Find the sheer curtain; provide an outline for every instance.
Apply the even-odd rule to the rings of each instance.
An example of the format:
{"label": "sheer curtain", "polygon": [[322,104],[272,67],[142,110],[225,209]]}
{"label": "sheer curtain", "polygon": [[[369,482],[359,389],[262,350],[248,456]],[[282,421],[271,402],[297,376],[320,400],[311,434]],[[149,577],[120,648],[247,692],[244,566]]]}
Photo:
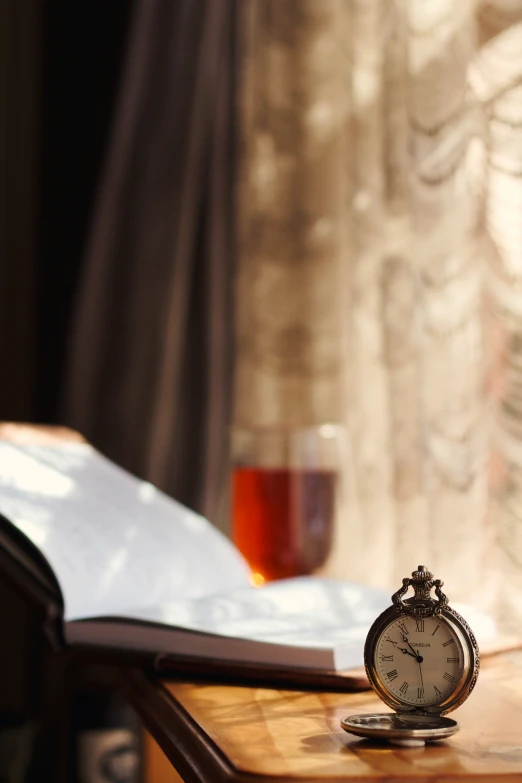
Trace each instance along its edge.
{"label": "sheer curtain", "polygon": [[499,582],[522,587],[521,530],[522,448],[520,358],[522,302],[522,234],[519,217],[522,204],[522,6],[511,1],[395,0],[333,0],[280,3],[275,0],[247,0],[242,5],[244,38],[242,51],[240,216],[235,417],[240,424],[345,422],[350,449],[345,462],[345,494],[337,525],[337,543],[326,572],[389,586],[424,561],[441,576],[459,599],[492,603]]}

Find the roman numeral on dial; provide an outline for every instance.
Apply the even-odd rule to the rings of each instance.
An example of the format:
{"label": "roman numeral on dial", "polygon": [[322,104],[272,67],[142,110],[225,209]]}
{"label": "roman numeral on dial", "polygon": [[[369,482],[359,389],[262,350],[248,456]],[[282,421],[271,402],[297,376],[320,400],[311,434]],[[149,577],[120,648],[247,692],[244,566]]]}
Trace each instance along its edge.
{"label": "roman numeral on dial", "polygon": [[454,684],[456,680],[454,679],[456,678],[446,672],[444,675],[444,679],[451,683],[452,684]]}
{"label": "roman numeral on dial", "polygon": [[435,685],[434,688],[436,695],[438,698],[442,696],[442,693]]}
{"label": "roman numeral on dial", "polygon": [[454,643],[454,639],[449,639],[449,640],[443,643],[444,648],[445,647]]}
{"label": "roman numeral on dial", "polygon": [[431,635],[434,636],[439,628],[440,628],[440,624],[438,624],[435,629]]}
{"label": "roman numeral on dial", "polygon": [[408,631],[403,621],[400,623],[399,623],[398,627],[402,634],[408,635]]}
{"label": "roman numeral on dial", "polygon": [[420,687],[418,687],[418,694],[417,698],[420,699],[424,697],[424,688]]}
{"label": "roman numeral on dial", "polygon": [[447,660],[448,663],[459,663],[459,658],[457,657],[448,657]]}
{"label": "roman numeral on dial", "polygon": [[393,662],[393,655],[382,655],[381,657],[381,661],[384,662],[386,661]]}
{"label": "roman numeral on dial", "polygon": [[386,675],[390,681],[393,681],[396,677],[397,679],[398,674],[396,670],[389,671]]}
{"label": "roman numeral on dial", "polygon": [[425,628],[425,623],[424,619],[417,619],[416,621],[415,619],[416,625],[416,632],[424,632]]}
{"label": "roman numeral on dial", "polygon": [[404,695],[405,695],[408,689],[409,684],[405,681],[401,686],[399,689],[400,692]]}

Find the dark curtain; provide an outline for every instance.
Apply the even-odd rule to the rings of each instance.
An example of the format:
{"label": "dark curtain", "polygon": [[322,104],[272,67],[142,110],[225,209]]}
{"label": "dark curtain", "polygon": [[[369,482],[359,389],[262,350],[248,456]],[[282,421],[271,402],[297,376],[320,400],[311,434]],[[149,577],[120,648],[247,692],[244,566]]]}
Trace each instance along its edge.
{"label": "dark curtain", "polygon": [[38,189],[39,193],[36,294],[37,355],[36,360],[36,411],[32,415],[24,414],[28,420],[61,423],[60,401],[69,328],[74,311],[74,297],[85,256],[85,246],[89,231],[102,165],[106,155],[134,0],[90,0],[86,3],[72,3],[68,0],[54,0],[42,6],[42,55],[39,69],[41,82]]}
{"label": "dark curtain", "polygon": [[140,0],[136,4],[110,147],[99,192],[71,338],[67,388],[64,403],[64,422],[80,430],[91,442],[118,463],[153,482],[194,509],[214,518],[224,475],[230,391],[231,337],[230,285],[232,273],[231,213],[232,187],[232,90],[234,47],[233,0]]}
{"label": "dark curtain", "polygon": [[38,177],[38,138],[40,123],[38,108],[40,97],[39,65],[41,45],[41,9],[39,3],[23,4],[15,0],[4,0],[0,5],[0,363],[2,381],[0,385],[0,418],[16,419],[34,416],[35,411],[36,295],[36,259],[38,199],[36,184]]}

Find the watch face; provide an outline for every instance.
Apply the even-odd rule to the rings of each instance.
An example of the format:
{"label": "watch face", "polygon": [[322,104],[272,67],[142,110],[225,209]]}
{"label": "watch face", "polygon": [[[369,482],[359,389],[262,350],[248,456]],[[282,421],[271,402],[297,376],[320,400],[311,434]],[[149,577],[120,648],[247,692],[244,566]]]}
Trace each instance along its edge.
{"label": "watch face", "polygon": [[462,645],[456,632],[442,616],[432,616],[420,619],[404,615],[398,617],[385,626],[377,638],[375,647],[373,663],[382,687],[394,699],[404,704],[421,707],[440,704],[448,700],[460,685],[465,670],[466,658]]}

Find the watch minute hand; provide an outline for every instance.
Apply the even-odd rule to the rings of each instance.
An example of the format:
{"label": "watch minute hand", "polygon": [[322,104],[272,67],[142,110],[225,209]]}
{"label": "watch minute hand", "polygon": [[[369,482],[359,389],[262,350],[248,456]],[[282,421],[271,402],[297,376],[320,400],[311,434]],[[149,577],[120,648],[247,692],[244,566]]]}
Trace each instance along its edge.
{"label": "watch minute hand", "polygon": [[412,654],[417,658],[419,658],[419,654],[413,649],[406,636],[403,634],[402,636],[403,640],[410,648],[411,651],[412,649]]}

